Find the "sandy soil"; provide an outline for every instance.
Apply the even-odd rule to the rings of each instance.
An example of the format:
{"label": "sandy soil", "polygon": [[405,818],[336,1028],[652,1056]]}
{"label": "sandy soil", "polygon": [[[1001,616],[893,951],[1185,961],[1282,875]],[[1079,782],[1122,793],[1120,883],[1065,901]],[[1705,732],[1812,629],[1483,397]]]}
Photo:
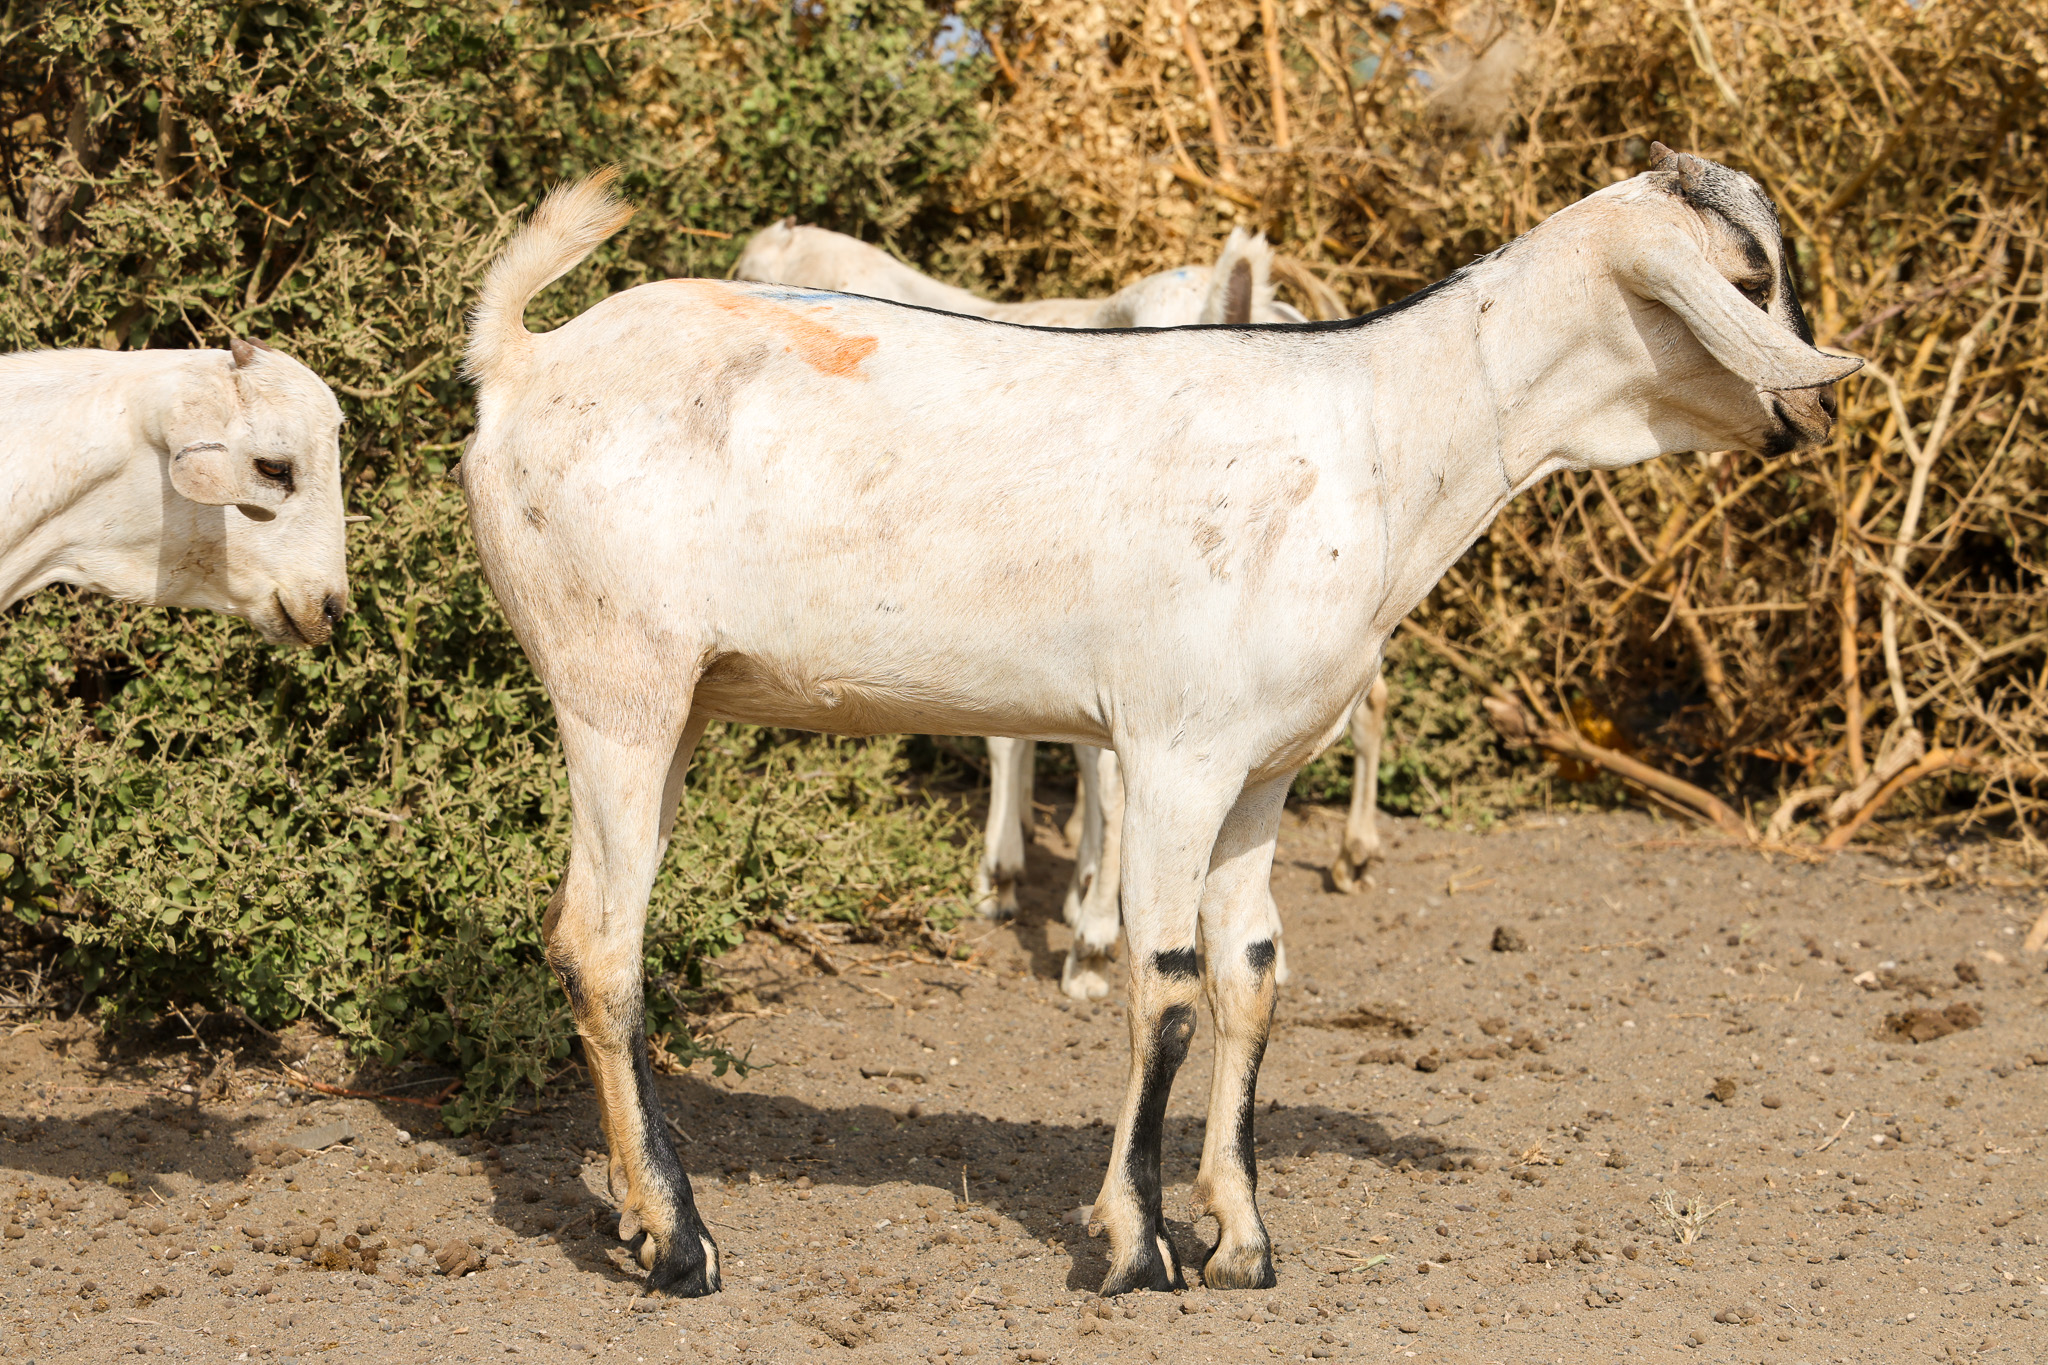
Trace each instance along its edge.
{"label": "sandy soil", "polygon": [[[834,950],[841,977],[774,940],[752,944],[725,967],[746,1008],[722,1036],[766,1066],[743,1079],[690,1072],[661,1082],[727,1268],[727,1292],[701,1302],[648,1298],[615,1243],[588,1094],[572,1077],[484,1140],[450,1140],[420,1107],[313,1096],[189,1052],[117,1054],[76,1024],[27,1024],[0,1046],[0,1358],[52,1362],[152,1353],[206,1361],[765,1360],[1239,1361],[1285,1359],[1825,1361],[2048,1357],[2048,979],[2017,945],[2036,907],[2020,892],[1951,886],[1936,855],[1917,868],[1856,855],[1819,868],[1694,843],[1640,816],[1533,818],[1485,836],[1397,824],[1389,863],[1364,895],[1329,894],[1320,869],[1338,834],[1327,811],[1290,815],[1276,878],[1293,975],[1262,1081],[1262,1204],[1279,1250],[1277,1290],[1097,1298],[1105,1247],[1072,1220],[1099,1185],[1126,1048],[1121,1009],[1060,998],[1062,842],[1047,821],[1020,925],[986,935],[975,968],[888,959],[880,948]],[[1200,1038],[1170,1110],[1168,1215],[1184,1211],[1200,1141],[1207,1047]],[[1206,1228],[1173,1222],[1183,1257],[1197,1263]],[[1680,1228],[1687,1207],[1717,1210],[1689,1244]],[[328,1043],[301,1065],[342,1080]]]}

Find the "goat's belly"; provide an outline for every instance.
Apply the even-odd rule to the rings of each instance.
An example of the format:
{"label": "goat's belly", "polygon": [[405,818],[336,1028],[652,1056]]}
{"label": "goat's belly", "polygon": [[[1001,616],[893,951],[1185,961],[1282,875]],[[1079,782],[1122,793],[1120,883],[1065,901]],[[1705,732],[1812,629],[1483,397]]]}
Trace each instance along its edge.
{"label": "goat's belly", "polygon": [[696,683],[691,707],[723,720],[852,735],[910,732],[969,735],[994,734],[1104,744],[1109,740],[1101,721],[1061,697],[1063,691],[1040,680],[998,679],[968,664],[914,670],[885,669],[863,664],[834,669],[827,663],[798,661],[792,657],[734,651],[716,655]]}

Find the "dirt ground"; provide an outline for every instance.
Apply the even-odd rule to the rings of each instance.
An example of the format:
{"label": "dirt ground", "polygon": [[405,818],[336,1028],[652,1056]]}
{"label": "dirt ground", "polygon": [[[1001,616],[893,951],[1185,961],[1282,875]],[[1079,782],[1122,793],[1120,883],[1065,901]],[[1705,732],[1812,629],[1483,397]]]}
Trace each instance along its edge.
{"label": "dirt ground", "polygon": [[[1243,1361],[1278,1359],[1497,1361],[1671,1360],[1773,1362],[2048,1357],[2048,977],[2018,946],[2037,909],[2030,892],[1951,886],[1937,854],[1912,867],[1857,854],[1818,868],[1694,841],[1637,815],[1530,817],[1485,835],[1395,822],[1389,862],[1362,895],[1332,894],[1321,870],[1339,831],[1329,811],[1290,813],[1275,879],[1293,974],[1261,1083],[1261,1194],[1281,1280],[1273,1291],[1096,1298],[1105,1250],[1075,1219],[1100,1182],[1128,1044],[1118,1005],[1076,1006],[1059,996],[1065,849],[1048,812],[1018,926],[985,932],[972,967],[834,947],[835,978],[798,949],[764,938],[724,965],[741,1010],[720,1036],[764,1066],[742,1079],[691,1071],[661,1082],[702,1207],[722,1245],[727,1291],[702,1301],[649,1298],[615,1242],[588,1090],[565,1076],[541,1106],[478,1139],[450,1139],[421,1106],[325,1097],[191,1053],[127,1055],[72,1023],[29,1023],[0,1045],[0,1359],[58,1362],[150,1353],[206,1361],[760,1360]],[[1167,1210],[1183,1259],[1197,1265],[1207,1229],[1184,1221],[1208,1085],[1201,1037],[1169,1111]],[[305,1073],[347,1080],[326,1043],[300,1061]]]}

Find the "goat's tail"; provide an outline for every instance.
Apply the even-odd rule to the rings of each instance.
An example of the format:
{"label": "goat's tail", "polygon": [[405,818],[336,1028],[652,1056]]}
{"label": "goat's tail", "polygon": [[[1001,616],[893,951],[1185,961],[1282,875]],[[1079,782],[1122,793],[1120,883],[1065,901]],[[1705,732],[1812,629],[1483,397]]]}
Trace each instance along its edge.
{"label": "goat's tail", "polygon": [[631,219],[634,209],[619,199],[611,188],[618,175],[617,167],[606,167],[579,182],[555,188],[489,267],[472,315],[464,371],[482,390],[511,378],[532,345],[523,321],[524,308],[536,293],[573,268]]}
{"label": "goat's tail", "polygon": [[1234,228],[1212,271],[1209,289],[1202,308],[1201,322],[1211,324],[1241,324],[1270,321],[1274,295],[1272,279],[1273,250],[1262,234],[1248,234],[1241,228]]}

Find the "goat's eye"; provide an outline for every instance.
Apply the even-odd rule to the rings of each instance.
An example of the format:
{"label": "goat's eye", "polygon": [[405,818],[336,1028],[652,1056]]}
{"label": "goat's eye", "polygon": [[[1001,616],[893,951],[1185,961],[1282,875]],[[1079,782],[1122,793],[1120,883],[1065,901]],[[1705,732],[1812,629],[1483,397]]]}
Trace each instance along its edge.
{"label": "goat's eye", "polygon": [[291,468],[290,463],[279,461],[258,459],[253,462],[257,472],[265,478],[282,483],[290,482]]}
{"label": "goat's eye", "polygon": [[1746,299],[1760,309],[1768,311],[1771,289],[1769,283],[1738,283],[1736,286]]}

